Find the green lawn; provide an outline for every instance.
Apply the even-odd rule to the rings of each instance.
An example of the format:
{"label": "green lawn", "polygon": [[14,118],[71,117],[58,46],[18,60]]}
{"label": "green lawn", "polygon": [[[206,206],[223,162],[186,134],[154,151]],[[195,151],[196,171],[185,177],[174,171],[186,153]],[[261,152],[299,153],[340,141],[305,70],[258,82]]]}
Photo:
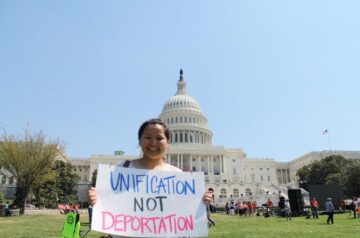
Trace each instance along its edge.
{"label": "green lawn", "polygon": [[[335,214],[334,219],[335,225],[326,225],[326,216],[320,216],[318,220],[306,219],[303,217],[295,217],[292,221],[288,222],[283,218],[273,217],[268,218],[260,217],[241,218],[237,216],[229,216],[221,214],[213,214],[212,216],[216,222],[216,226],[209,229],[209,237],[216,238],[240,237],[249,238],[276,238],[280,237],[289,238],[305,238],[309,237],[314,238],[328,238],[341,237],[343,238],[360,237],[360,223],[359,219],[352,219],[348,214]],[[60,214],[56,215],[32,215],[5,217],[0,217],[0,237],[33,238],[59,238],[65,216]],[[92,231],[85,237],[90,238],[98,238],[102,234]],[[83,224],[83,228],[87,228],[87,214],[82,214],[81,219]]]}

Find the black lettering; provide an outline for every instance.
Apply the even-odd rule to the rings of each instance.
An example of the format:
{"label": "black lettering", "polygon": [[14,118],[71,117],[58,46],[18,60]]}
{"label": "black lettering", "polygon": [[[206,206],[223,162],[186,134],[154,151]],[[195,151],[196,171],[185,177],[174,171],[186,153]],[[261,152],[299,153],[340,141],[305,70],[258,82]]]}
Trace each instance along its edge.
{"label": "black lettering", "polygon": [[166,196],[156,196],[155,198],[159,200],[160,204],[160,210],[162,213],[163,209],[163,204],[162,199],[167,198]]}
{"label": "black lettering", "polygon": [[141,198],[140,205],[139,203],[137,199],[138,198],[134,198],[134,211],[138,210],[137,209],[137,207],[141,210],[139,211],[143,211],[143,199],[141,196],[140,200]]}

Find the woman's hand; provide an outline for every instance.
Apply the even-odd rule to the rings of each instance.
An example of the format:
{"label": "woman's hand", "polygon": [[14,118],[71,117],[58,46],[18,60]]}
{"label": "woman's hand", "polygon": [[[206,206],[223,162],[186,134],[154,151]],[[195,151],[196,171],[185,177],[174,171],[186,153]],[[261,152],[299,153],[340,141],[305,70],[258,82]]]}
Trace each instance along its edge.
{"label": "woman's hand", "polygon": [[205,192],[203,196],[203,202],[207,205],[211,203],[213,196],[213,192],[210,190],[209,190]]}
{"label": "woman's hand", "polygon": [[97,200],[96,191],[95,187],[91,187],[88,191],[88,202],[90,206],[94,206],[96,204]]}

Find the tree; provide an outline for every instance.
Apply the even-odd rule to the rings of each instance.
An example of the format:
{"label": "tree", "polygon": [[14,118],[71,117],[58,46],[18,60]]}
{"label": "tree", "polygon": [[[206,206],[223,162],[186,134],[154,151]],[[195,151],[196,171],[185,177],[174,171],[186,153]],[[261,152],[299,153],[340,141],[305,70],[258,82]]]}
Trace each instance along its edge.
{"label": "tree", "polygon": [[62,161],[56,161],[54,165],[54,169],[57,173],[58,175],[56,181],[56,186],[58,190],[58,202],[61,203],[75,203],[77,199],[77,191],[75,190],[75,186],[79,180],[80,179],[78,175],[73,172],[73,168],[71,164],[72,163],[66,162],[66,163]]}
{"label": "tree", "polygon": [[[353,164],[357,162],[354,160],[346,159],[339,155],[332,155],[320,160],[312,163],[303,167],[298,170],[297,175],[299,179],[300,188],[301,187],[307,190],[309,184],[337,184],[343,186],[343,188],[348,188],[347,184],[351,181],[354,183],[351,186],[359,185],[360,183],[356,183],[360,180],[356,179],[357,171],[356,173],[358,167],[353,167]],[[350,179],[350,174],[353,176]],[[346,190],[344,191],[348,194]]]}
{"label": "tree", "polygon": [[299,179],[299,186],[304,189],[306,190],[308,189],[309,179],[310,172],[312,164],[310,164],[302,167],[297,171],[297,175]]}
{"label": "tree", "polygon": [[68,162],[65,162],[60,160],[56,160],[52,168],[53,176],[45,182],[39,186],[35,186],[33,190],[34,196],[34,202],[40,206],[43,206],[49,208],[56,208],[59,203],[75,203],[77,200],[77,191],[74,189],[79,179],[78,175],[75,174],[72,169],[72,165]]}
{"label": "tree", "polygon": [[15,197],[16,197],[14,202],[20,209],[20,215],[24,214],[27,200],[29,194],[34,185],[41,183],[46,175],[50,172],[54,161],[57,155],[62,152],[62,148],[58,142],[54,140],[47,139],[43,132],[32,134],[25,130],[24,136],[20,138],[6,134],[2,135],[0,143],[0,165],[10,173],[12,174],[17,184]]}
{"label": "tree", "polygon": [[360,194],[360,161],[353,161],[353,163],[347,167],[347,171],[345,176],[344,187],[345,192],[348,196],[353,197],[358,197]]}
{"label": "tree", "polygon": [[56,186],[56,179],[54,176],[52,179],[48,180],[45,182],[34,187],[32,191],[33,198],[30,202],[37,205],[38,207],[55,208],[56,208],[57,204],[58,197],[57,196],[58,192],[58,188]]}

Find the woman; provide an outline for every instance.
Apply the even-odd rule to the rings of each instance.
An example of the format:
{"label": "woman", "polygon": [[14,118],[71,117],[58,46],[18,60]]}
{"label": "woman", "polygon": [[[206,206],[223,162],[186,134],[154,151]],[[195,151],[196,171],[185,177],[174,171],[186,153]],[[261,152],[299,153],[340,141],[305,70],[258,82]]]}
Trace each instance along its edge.
{"label": "woman", "polygon": [[[145,169],[161,171],[181,171],[180,169],[168,163],[164,159],[164,155],[166,150],[168,146],[168,142],[170,137],[170,132],[168,127],[159,119],[151,119],[144,122],[140,127],[138,133],[138,137],[139,143],[143,153],[143,156],[140,158],[132,161],[124,167],[140,169]],[[94,206],[96,202],[96,190],[92,187],[88,192],[88,199],[89,205]],[[212,197],[211,191],[206,191],[203,197],[204,204],[210,204]],[[120,166],[124,166],[124,162],[118,165]]]}

